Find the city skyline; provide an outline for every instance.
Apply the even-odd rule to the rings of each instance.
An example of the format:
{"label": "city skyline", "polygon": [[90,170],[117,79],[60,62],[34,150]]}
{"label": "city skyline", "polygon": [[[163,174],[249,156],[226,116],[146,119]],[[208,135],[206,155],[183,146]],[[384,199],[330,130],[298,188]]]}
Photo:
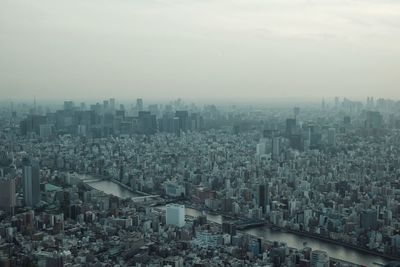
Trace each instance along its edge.
{"label": "city skyline", "polygon": [[400,0],[23,0],[0,0],[0,267],[377,267],[400,267]]}
{"label": "city skyline", "polygon": [[[107,263],[111,265],[159,267],[169,263],[176,267],[204,266],[220,266],[225,261],[234,262],[233,266],[311,267],[316,266],[360,267],[389,266],[392,261],[399,260],[400,244],[399,149],[400,101],[369,97],[360,102],[340,97],[311,106],[294,105],[276,108],[266,105],[258,107],[250,106],[191,105],[180,99],[164,104],[149,103],[146,98],[139,98],[122,106],[116,97],[88,103],[65,100],[62,105],[15,104],[0,106],[0,180],[2,196],[0,200],[0,264],[27,266],[31,263],[46,267],[83,266],[87,263],[94,264]],[[53,241],[62,240],[54,249]]]}

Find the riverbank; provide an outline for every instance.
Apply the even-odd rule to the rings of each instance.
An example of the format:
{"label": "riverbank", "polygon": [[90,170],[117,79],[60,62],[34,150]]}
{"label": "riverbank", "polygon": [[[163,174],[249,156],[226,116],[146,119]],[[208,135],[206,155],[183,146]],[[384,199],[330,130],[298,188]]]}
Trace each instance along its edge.
{"label": "riverbank", "polygon": [[[286,231],[275,231],[269,227],[263,226],[243,231],[244,233],[263,238],[265,240],[275,240],[279,242],[287,243],[289,247],[296,248],[301,248],[304,246],[304,242],[307,242],[307,246],[311,247],[314,250],[326,250],[331,258],[340,260],[344,262],[352,262],[356,264],[356,266],[365,266],[374,267],[374,262],[380,263],[383,265],[390,262],[390,259],[378,255],[374,255],[369,252],[359,250],[355,248],[347,247],[341,244],[336,244],[329,240],[325,240],[310,236],[302,235],[299,233],[293,233]],[[119,185],[110,181],[103,181],[95,184],[97,190],[123,198],[131,197],[137,197],[132,193]],[[195,217],[205,214],[208,221],[215,222],[220,224],[225,220],[229,220],[229,218],[224,217],[217,213],[210,214],[206,211],[204,212],[197,210],[200,208],[194,205],[186,205],[186,214]],[[193,208],[188,208],[190,206]]]}
{"label": "riverbank", "polygon": [[397,257],[378,252],[376,251],[370,250],[366,248],[362,248],[342,241],[336,240],[318,235],[311,233],[289,229],[288,228],[278,227],[282,230],[295,234],[308,237],[313,238],[334,244],[339,245],[366,253],[371,254],[391,260],[396,261],[400,261],[400,257]]}
{"label": "riverbank", "polygon": [[[246,229],[240,229],[242,232],[247,230],[260,228],[261,227],[266,227],[273,231],[279,228],[279,230],[297,235],[319,240],[333,244],[356,250],[365,253],[381,257],[386,259],[390,261],[400,261],[400,256],[398,257],[391,255],[368,249],[369,248],[363,248],[343,241],[337,240],[311,233],[292,229],[275,225],[268,223],[266,223],[261,226],[261,225],[247,227]],[[224,218],[232,218],[232,216],[227,215],[222,213],[218,215],[222,216]],[[198,210],[197,208],[191,205],[190,208]],[[211,214],[217,214],[214,210]]]}
{"label": "riverbank", "polygon": [[[261,239],[262,241],[270,246],[272,246],[275,241],[273,240],[269,240],[264,237],[261,237],[256,235],[250,234],[244,231],[240,230],[238,230],[238,232],[250,238],[255,240],[257,239]],[[330,257],[330,261],[333,262],[338,263],[345,264],[352,267],[362,267],[363,265],[358,264],[344,260],[335,258],[334,257]],[[153,207],[155,211],[165,213],[165,209],[162,207]],[[208,222],[209,223],[215,226],[221,226],[221,223],[213,221],[207,220]],[[192,220],[196,219],[198,217],[191,215],[186,215],[186,218],[188,218]],[[288,247],[289,249],[294,250],[299,250],[299,248],[292,247]]]}

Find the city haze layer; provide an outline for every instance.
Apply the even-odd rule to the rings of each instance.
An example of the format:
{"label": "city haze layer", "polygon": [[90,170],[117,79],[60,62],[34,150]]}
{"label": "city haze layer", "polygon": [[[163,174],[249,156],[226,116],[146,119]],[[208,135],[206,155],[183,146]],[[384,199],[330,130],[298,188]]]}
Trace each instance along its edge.
{"label": "city haze layer", "polygon": [[210,100],[215,99],[252,100],[288,97],[293,98],[316,98],[340,96],[364,99],[366,95],[389,98],[399,98],[400,40],[400,5],[399,1],[379,0],[356,1],[334,0],[323,1],[289,0],[239,0],[199,1],[195,0],[107,1],[88,0],[74,1],[65,0],[54,1],[2,0],[0,5],[0,90],[2,99],[34,98],[47,99],[90,99],[94,95],[104,98],[116,97],[120,99],[141,97],[162,99],[177,98]]}

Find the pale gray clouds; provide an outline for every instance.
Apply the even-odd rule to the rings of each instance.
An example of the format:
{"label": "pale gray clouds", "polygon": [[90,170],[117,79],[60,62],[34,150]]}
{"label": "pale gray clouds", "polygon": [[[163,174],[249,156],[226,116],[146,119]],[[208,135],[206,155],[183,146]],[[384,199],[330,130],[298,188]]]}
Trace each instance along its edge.
{"label": "pale gray clouds", "polygon": [[271,97],[317,97],[338,95],[363,98],[367,95],[400,98],[400,1],[370,0],[318,0],[143,0],[0,0],[0,90],[2,98],[32,97],[47,98],[98,98],[114,96],[118,98],[152,97],[163,98],[238,98],[257,99]]}

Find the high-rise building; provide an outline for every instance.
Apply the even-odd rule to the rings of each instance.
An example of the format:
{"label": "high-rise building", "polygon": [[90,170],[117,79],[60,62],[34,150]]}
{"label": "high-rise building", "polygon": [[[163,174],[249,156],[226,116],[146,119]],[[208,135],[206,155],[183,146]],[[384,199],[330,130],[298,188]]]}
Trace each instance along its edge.
{"label": "high-rise building", "polygon": [[179,129],[185,132],[189,130],[190,130],[190,126],[189,115],[188,111],[183,110],[181,111],[176,111],[174,116],[179,118]]}
{"label": "high-rise building", "polygon": [[311,267],[329,267],[330,262],[328,254],[324,251],[316,250],[311,252]]}
{"label": "high-rise building", "polygon": [[273,137],[272,140],[272,158],[274,159],[278,159],[280,155],[280,148],[281,138],[279,137]]}
{"label": "high-rise building", "polygon": [[143,111],[144,109],[143,104],[143,100],[140,98],[139,97],[136,101],[136,107],[137,111]]}
{"label": "high-rise building", "polygon": [[184,205],[176,204],[168,204],[166,207],[166,224],[171,225],[173,225],[179,227],[183,227],[185,224],[185,207]]}
{"label": "high-rise building", "polygon": [[296,126],[296,119],[293,119],[290,118],[286,119],[286,134],[288,137],[292,135],[293,134],[294,134]]}
{"label": "high-rise building", "polygon": [[149,107],[148,107],[151,114],[154,115],[158,116],[159,114],[159,109],[157,104],[151,104],[153,105],[149,105]]}
{"label": "high-rise building", "polygon": [[263,184],[259,184],[257,190],[258,206],[262,208],[263,213],[267,212],[266,211],[267,199],[267,188],[266,184],[262,183]]}
{"label": "high-rise building", "polygon": [[265,142],[261,142],[257,144],[256,147],[256,155],[259,156],[264,155],[266,152],[266,146]]}
{"label": "high-rise building", "polygon": [[39,132],[40,138],[42,138],[43,140],[47,140],[51,137],[52,133],[53,125],[51,124],[42,124],[41,123]]}
{"label": "high-rise building", "polygon": [[336,132],[335,128],[329,128],[328,131],[328,145],[333,146],[337,145],[336,144]]}
{"label": "high-rise building", "polygon": [[191,122],[189,126],[193,131],[202,129],[203,127],[203,118],[200,114],[196,113],[192,113],[190,116],[190,120]]}
{"label": "high-rise building", "polygon": [[13,214],[16,204],[16,182],[14,178],[2,177],[0,179],[0,210],[3,210],[9,212]]}
{"label": "high-rise building", "polygon": [[66,110],[70,111],[74,109],[74,102],[72,101],[64,101],[64,110]]}
{"label": "high-rise building", "polygon": [[46,116],[38,115],[28,115],[27,118],[26,118],[20,122],[20,130],[22,135],[26,135],[34,133],[37,135],[41,134],[40,133],[40,125],[46,123]]}
{"label": "high-rise building", "polygon": [[114,113],[115,109],[115,98],[110,98],[109,100],[109,104],[110,112]]}
{"label": "high-rise building", "polygon": [[24,202],[26,206],[33,207],[37,205],[40,201],[40,175],[39,164],[37,160],[31,161],[25,158],[23,165],[23,186]]}
{"label": "high-rise building", "polygon": [[152,134],[156,133],[157,129],[157,124],[156,115],[152,115],[149,111],[139,111],[138,119],[139,133],[144,134]]}

